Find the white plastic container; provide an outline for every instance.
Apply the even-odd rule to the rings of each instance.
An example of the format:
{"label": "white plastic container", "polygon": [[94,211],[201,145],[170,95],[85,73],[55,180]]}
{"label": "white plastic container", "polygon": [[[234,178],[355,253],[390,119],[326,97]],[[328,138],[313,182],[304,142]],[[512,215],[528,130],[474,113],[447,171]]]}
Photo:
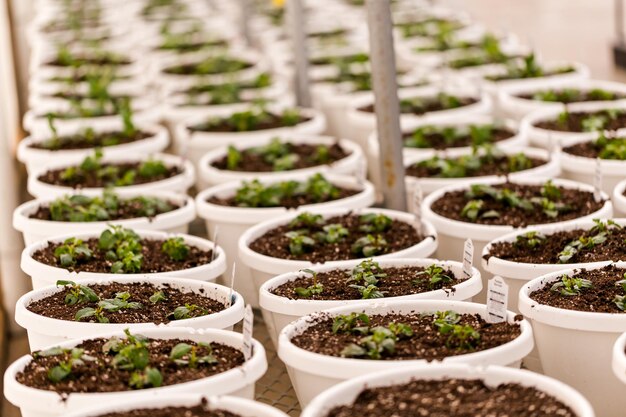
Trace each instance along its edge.
{"label": "white plastic container", "polygon": [[[556,281],[564,274],[573,275],[579,270],[567,269],[541,276],[523,286],[519,294],[519,310],[532,323],[535,339],[545,374],[561,381],[580,391],[591,403],[598,414],[604,417],[621,417],[626,404],[624,385],[617,378],[611,368],[612,352],[615,342],[626,329],[626,314],[587,312],[557,308],[538,303],[529,297],[532,292]],[[598,269],[604,266],[593,266],[585,269]],[[572,363],[573,357],[577,359]]]}
{"label": "white plastic container", "polygon": [[[249,244],[270,230],[285,224],[298,215],[290,213],[258,224],[246,230],[240,238],[238,244],[238,254],[240,262],[250,269],[253,282],[257,291],[267,281],[275,276],[313,266],[312,262],[301,260],[290,260],[275,258],[258,253],[249,248]],[[431,223],[423,220],[424,239],[417,244],[399,251],[376,257],[375,259],[402,258],[426,258],[433,254],[437,247],[438,242],[437,233]],[[414,220],[413,215],[403,212],[380,209],[361,209],[353,214],[379,213],[384,214],[391,218],[412,224]],[[351,210],[336,209],[310,210],[314,213],[320,214],[325,218],[346,214]],[[324,265],[341,268],[352,260],[344,261],[328,261]]]}
{"label": "white plastic container", "polygon": [[[352,175],[359,170],[359,166],[364,160],[364,154],[360,147],[353,142],[345,139],[338,140],[328,136],[308,136],[299,134],[279,137],[280,141],[296,144],[317,144],[330,146],[337,143],[348,153],[346,157],[329,165],[321,165],[308,168],[287,171],[265,172],[246,172],[222,170],[211,165],[214,162],[226,157],[228,145],[207,152],[200,160],[198,166],[198,180],[199,188],[203,189],[209,186],[235,181],[250,180],[256,178],[260,180],[288,180],[307,177],[314,173],[327,171],[335,174]],[[252,146],[253,147],[266,145],[272,138],[267,138]],[[232,144],[240,151],[251,147]]]}
{"label": "white plastic container", "polygon": [[[74,237],[84,240],[91,238],[96,238],[101,234],[98,232],[85,232],[87,233],[74,234],[52,237],[46,240],[36,242],[26,247],[22,253],[21,262],[21,267],[24,272],[31,277],[34,290],[54,284],[59,280],[79,281],[83,279],[97,279],[119,277],[121,274],[81,272],[71,272],[63,268],[47,265],[36,261],[30,256],[37,251],[48,246],[49,242],[61,242],[70,237]],[[214,243],[208,240],[193,236],[178,233],[172,234],[156,231],[134,230],[142,238],[160,239],[165,240],[172,237],[182,237],[187,245],[194,246],[206,250],[217,250],[217,255],[213,261],[207,264],[188,269],[159,273],[137,274],[123,274],[128,277],[141,278],[162,277],[185,278],[203,281],[213,282],[226,270],[226,263],[224,251],[219,246],[215,247]]]}
{"label": "white plastic container", "polygon": [[[371,206],[374,201],[374,187],[369,181],[361,185],[354,178],[330,175],[326,177],[328,181],[337,186],[353,190],[360,190],[357,194],[349,197],[317,204],[305,205],[292,210],[283,207],[267,208],[232,207],[215,204],[208,201],[212,197],[223,197],[233,196],[242,183],[238,181],[221,184],[203,191],[196,198],[196,205],[199,217],[205,220],[209,236],[214,236],[216,229],[218,230],[218,238],[220,246],[225,252],[227,259],[232,260],[237,259],[239,238],[248,228],[256,224],[292,213],[314,210],[335,209],[349,209],[356,210]],[[241,293],[248,303],[258,308],[258,287],[253,283],[249,269],[240,263],[237,266],[235,284],[235,289]],[[227,281],[225,285],[230,285],[232,266],[228,265],[225,275]],[[269,184],[282,181],[272,180],[260,181],[265,184]]]}
{"label": "white plastic container", "polygon": [[[316,397],[304,410],[301,417],[326,417],[332,408],[339,406],[352,404],[361,391],[368,388],[384,387],[405,384],[413,380],[440,380],[450,378],[467,379],[471,380],[479,379],[489,386],[496,387],[501,384],[512,383],[534,388],[552,396],[564,404],[570,407],[577,417],[595,417],[594,411],[588,401],[579,393],[570,387],[555,379],[550,378],[528,371],[496,366],[474,367],[468,365],[447,363],[449,364],[433,364],[427,367],[415,366],[405,369],[391,370],[355,378],[337,385]],[[476,412],[479,416],[482,411],[477,409]]]}
{"label": "white plastic container", "polygon": [[[545,161],[545,163],[533,168],[515,172],[509,173],[507,177],[513,181],[520,179],[531,178],[555,178],[561,173],[559,154],[550,154],[545,149],[529,148],[512,149],[497,147],[507,155],[514,155],[522,152],[526,157],[536,158]],[[419,185],[425,196],[444,187],[452,185],[467,184],[489,180],[494,180],[505,177],[495,175],[474,177],[452,178],[422,177],[416,177],[407,175],[405,178],[407,193],[410,199],[413,188]],[[472,151],[459,151],[453,149],[440,152],[436,151],[429,153],[411,155],[404,158],[405,167],[407,168],[419,162],[430,159],[435,156],[442,158],[452,158],[464,155],[471,155]]]}
{"label": "white plastic container", "polygon": [[[486,298],[487,280],[491,278],[491,274],[484,270],[479,266],[479,260],[485,246],[491,241],[506,234],[513,232],[517,228],[501,225],[484,225],[450,219],[435,213],[430,206],[448,192],[470,188],[468,184],[450,186],[436,191],[425,198],[422,205],[423,218],[432,223],[438,232],[439,244],[437,251],[437,257],[441,259],[462,260],[463,249],[466,239],[472,239],[474,250],[473,257],[474,263],[479,269],[483,275],[483,290],[477,299],[484,301]],[[605,201],[604,205],[597,211],[579,218],[559,222],[549,223],[549,225],[559,227],[568,225],[580,220],[588,220],[596,218],[607,218],[612,216],[612,205],[606,194],[602,193],[602,197]],[[588,185],[566,180],[554,179],[553,184],[557,186],[593,192],[593,187]],[[528,178],[515,180],[517,184],[538,185],[545,183],[546,179],[537,179]],[[481,184],[496,184],[504,182],[500,179],[481,181]],[[536,225],[527,225],[531,227]]]}
{"label": "white plastic container", "polygon": [[622,217],[626,217],[626,196],[623,194],[626,190],[626,179],[616,185],[613,191],[612,196],[612,200],[616,216]]}
{"label": "white plastic container", "polygon": [[[17,156],[18,160],[25,164],[29,173],[52,161],[65,162],[69,163],[71,162],[80,161],[94,152],[94,148],[52,151],[43,149],[37,149],[29,146],[35,143],[40,143],[45,140],[51,138],[50,131],[45,134],[37,137],[31,136],[19,142],[17,150]],[[140,131],[144,131],[150,135],[144,139],[129,143],[104,147],[102,149],[103,154],[109,157],[120,157],[130,153],[150,154],[163,151],[169,145],[169,135],[164,127],[156,125],[142,127],[137,127]],[[94,129],[96,133],[107,131],[106,129]]]}
{"label": "white plastic container", "polygon": [[170,407],[193,407],[202,404],[206,401],[208,410],[224,410],[243,417],[289,417],[284,413],[276,408],[263,403],[242,398],[227,396],[208,396],[201,394],[173,394],[167,395],[151,396],[145,399],[135,401],[116,404],[104,404],[90,407],[67,415],[66,417],[96,417],[111,413],[115,413],[125,412],[142,409],[156,409]]}
{"label": "white plastic container", "polygon": [[626,385],[626,332],[623,335],[619,337],[614,346],[613,351],[613,359],[612,364],[613,370],[618,379],[620,379]]}
{"label": "white plastic container", "polygon": [[[267,362],[264,348],[258,341],[253,340],[252,358],[241,366],[210,377],[169,386],[120,392],[102,393],[71,393],[64,397],[54,392],[28,387],[17,382],[15,378],[33,358],[29,355],[23,356],[10,365],[4,375],[4,394],[7,400],[20,409],[23,417],[48,417],[63,416],[97,404],[120,404],[124,401],[133,402],[150,399],[155,400],[162,396],[173,394],[203,394],[210,392],[214,395],[232,395],[253,400],[255,382],[262,377],[267,369]],[[238,349],[243,349],[243,335],[230,331],[211,329],[196,330],[183,328],[164,328],[160,329],[141,329],[140,334],[153,338],[168,339],[188,339],[198,342],[211,342],[222,343]],[[80,338],[58,344],[64,348],[70,348],[80,344]],[[101,337],[123,336],[124,332],[112,332],[99,335]]]}
{"label": "white plastic container", "polygon": [[[120,187],[115,188],[137,193],[142,192],[148,193],[161,191],[185,194],[195,181],[195,169],[192,163],[176,155],[162,154],[148,155],[128,154],[114,157],[107,155],[102,158],[101,163],[105,164],[138,163],[150,160],[162,161],[167,168],[178,167],[183,171],[169,178],[160,180]],[[78,190],[83,194],[90,196],[101,195],[105,189],[101,187],[91,188],[86,187],[77,189],[70,187],[46,183],[38,179],[49,171],[67,168],[80,165],[80,161],[69,162],[64,161],[58,162],[52,161],[32,171],[28,177],[27,188],[29,193],[36,198],[49,199],[62,196]]]}
{"label": "white plastic container", "polygon": [[[266,325],[274,343],[276,344],[280,333],[285,326],[301,317],[336,307],[358,305],[368,301],[363,299],[357,300],[321,300],[291,299],[273,294],[272,290],[303,275],[300,271],[283,274],[273,278],[263,284],[259,292],[259,302]],[[468,301],[482,289],[481,273],[474,267],[472,277],[455,285],[454,290],[442,289],[415,294],[385,298],[385,300],[442,300]],[[382,268],[418,266],[425,267],[435,264],[451,270],[455,276],[462,276],[462,263],[450,261],[440,261],[433,259],[385,259],[378,261]],[[323,265],[315,265],[311,269],[319,273],[335,270],[338,267]],[[340,267],[347,273],[364,260],[353,260]]]}
{"label": "white plastic container", "polygon": [[[278,356],[285,364],[301,406],[306,407],[310,401],[323,391],[346,380],[379,371],[391,369],[399,370],[412,365],[430,367],[432,363],[423,359],[387,360],[368,360],[328,356],[311,352],[295,346],[290,340],[295,336],[300,334],[313,324],[316,315],[302,317],[284,328],[279,337]],[[369,315],[431,313],[437,311],[454,311],[460,314],[480,314],[484,319],[487,315],[486,305],[458,301],[430,300],[391,301],[363,303],[359,305],[339,307],[327,310],[320,314],[330,317],[353,312],[363,312]],[[481,351],[447,357],[441,362],[448,363],[461,363],[478,366],[495,365],[519,367],[522,358],[530,352],[533,346],[533,332],[529,322],[524,320],[519,322],[521,334],[513,340],[497,347]],[[507,321],[513,324],[515,314],[508,311]]]}
{"label": "white plastic container", "polygon": [[31,312],[27,307],[33,303],[57,293],[64,289],[55,285],[32,291],[24,295],[18,300],[15,315],[15,321],[27,331],[30,349],[33,351],[71,339],[93,337],[105,332],[122,331],[127,328],[134,332],[141,328],[182,327],[197,329],[205,329],[212,328],[228,330],[232,330],[234,325],[243,319],[244,311],[244,298],[236,292],[232,293],[234,302],[230,300],[230,288],[210,282],[177,278],[158,277],[131,278],[123,276],[112,276],[102,279],[84,279],[80,280],[80,285],[108,285],[114,283],[128,284],[133,283],[141,283],[150,284],[162,289],[165,283],[169,289],[179,290],[183,292],[192,292],[220,302],[227,306],[223,311],[191,319],[173,320],[166,324],[157,325],[153,323],[109,323],[105,324],[63,320],[51,318]]}
{"label": "white plastic container", "polygon": [[22,233],[26,245],[58,235],[73,233],[82,233],[92,231],[100,231],[106,228],[108,224],[122,225],[127,228],[145,230],[157,230],[172,233],[187,233],[189,224],[196,218],[196,209],[194,200],[190,197],[169,192],[129,192],[119,189],[118,194],[122,199],[143,196],[159,198],[176,204],[180,207],[170,212],[159,214],[153,217],[141,217],[133,219],[115,220],[92,222],[73,222],[49,221],[30,218],[41,206],[48,206],[55,198],[42,198],[29,201],[17,207],[13,213],[13,227]]}

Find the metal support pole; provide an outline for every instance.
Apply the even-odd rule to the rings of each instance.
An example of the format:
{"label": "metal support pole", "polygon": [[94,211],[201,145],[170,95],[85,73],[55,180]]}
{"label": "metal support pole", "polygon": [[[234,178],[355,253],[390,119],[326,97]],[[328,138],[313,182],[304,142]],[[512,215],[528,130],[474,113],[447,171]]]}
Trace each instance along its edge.
{"label": "metal support pole", "polygon": [[312,102],[310,92],[308,68],[307,32],[304,14],[304,6],[302,0],[287,0],[286,5],[287,23],[292,45],[294,61],[294,89],[296,97],[296,104],[301,107],[312,107]]}
{"label": "metal support pole", "polygon": [[407,202],[404,178],[405,174],[402,153],[402,138],[400,124],[400,112],[397,91],[396,69],[393,36],[393,28],[390,5],[390,0],[366,0],[367,7],[373,87],[375,98],[375,106],[380,154],[380,168],[384,206],[391,209],[407,211]]}
{"label": "metal support pole", "polygon": [[250,11],[251,7],[250,0],[239,0],[240,12],[239,16],[240,18],[240,22],[241,34],[245,41],[248,46],[252,46],[252,40],[250,32]]}

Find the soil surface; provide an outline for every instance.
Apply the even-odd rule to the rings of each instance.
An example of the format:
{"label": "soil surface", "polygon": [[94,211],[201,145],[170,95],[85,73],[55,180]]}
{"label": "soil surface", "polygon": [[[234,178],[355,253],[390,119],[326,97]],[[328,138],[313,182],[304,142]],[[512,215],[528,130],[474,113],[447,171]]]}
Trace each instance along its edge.
{"label": "soil surface", "polygon": [[[610,98],[601,98],[597,95],[591,94],[592,90],[544,90],[540,90],[533,94],[520,94],[516,97],[529,100],[542,101],[558,102],[567,104],[572,103],[580,102],[603,101],[609,101],[618,100],[626,98],[626,95],[611,91],[609,93],[613,96]],[[541,93],[546,93],[550,91],[555,92],[557,100],[548,100],[541,97]]]}
{"label": "soil surface", "polygon": [[[196,317],[216,313],[225,309],[225,305],[221,302],[203,295],[204,289],[198,293],[172,288],[170,284],[156,285],[141,283],[113,283],[108,284],[87,285],[101,300],[116,298],[117,293],[128,292],[130,296],[127,301],[140,303],[142,308],[129,308],[116,311],[104,311],[104,316],[112,323],[167,323],[173,320],[171,313],[177,308],[186,304],[199,306],[202,310],[195,310],[191,316]],[[65,303],[66,296],[71,293],[71,287],[66,287],[61,291],[26,306],[28,310],[36,314],[61,320],[74,321],[77,311],[87,307],[97,308],[98,302],[87,302],[70,305]],[[150,299],[157,292],[163,293],[163,299],[153,303]],[[96,323],[94,316],[79,321]]]}
{"label": "soil surface", "polygon": [[[449,219],[465,222],[489,225],[506,225],[516,227],[524,227],[528,225],[550,223],[574,219],[588,215],[597,211],[604,205],[604,201],[596,202],[592,192],[582,191],[558,187],[562,195],[557,201],[565,204],[569,207],[567,211],[560,212],[556,217],[551,217],[542,211],[541,206],[535,206],[533,210],[525,210],[519,207],[513,207],[506,203],[489,197],[482,197],[481,200],[485,202],[480,212],[483,213],[494,210],[499,213],[499,217],[479,217],[473,221],[461,215],[462,211],[468,202],[478,199],[466,195],[468,190],[463,190],[448,192],[432,204],[431,209],[436,213]],[[540,196],[541,185],[525,185],[510,183],[493,185],[497,190],[507,189],[517,193],[521,198],[528,199]]]}
{"label": "soil surface", "polygon": [[[305,205],[318,204],[326,202],[339,200],[353,196],[361,192],[360,190],[348,189],[337,186],[335,186],[339,193],[335,198],[330,196],[320,201],[310,194],[302,194],[287,196],[281,199],[280,204],[273,206],[262,206],[265,207],[275,207],[296,208]],[[238,204],[234,195],[230,197],[221,198],[214,196],[207,200],[209,203],[223,206],[236,207],[249,207],[247,206]]]}
{"label": "soil surface", "polygon": [[139,131],[132,135],[127,135],[122,132],[116,132],[94,133],[92,137],[88,138],[83,134],[77,134],[69,136],[62,136],[55,140],[51,139],[30,144],[29,147],[35,149],[54,150],[87,149],[101,147],[113,146],[122,144],[131,143],[145,139],[153,135]]}
{"label": "soil surface", "polygon": [[[427,148],[432,148],[441,150],[451,148],[471,146],[473,142],[470,133],[456,137],[453,143],[449,143],[441,132],[425,133],[424,138],[428,145]],[[489,143],[496,143],[504,140],[509,139],[515,135],[515,132],[502,128],[494,128]],[[402,138],[405,142],[414,135],[411,133],[405,133]],[[408,147],[406,143],[404,147]]]}
{"label": "soil surface", "polygon": [[[349,234],[346,238],[335,243],[317,243],[310,252],[306,252],[300,255],[292,255],[289,249],[290,239],[284,234],[291,231],[303,230],[298,226],[293,227],[287,224],[268,231],[250,244],[250,249],[264,255],[282,259],[295,260],[304,260],[316,263],[323,263],[329,261],[355,259],[362,257],[351,252],[351,247],[359,238],[367,236],[367,232],[360,231],[360,215],[348,214],[341,216],[331,217],[325,221],[324,225],[339,224],[348,229]],[[381,234],[387,243],[385,253],[392,253],[416,245],[426,237],[418,235],[413,225],[393,219],[391,226]],[[323,231],[323,225],[309,228],[311,234]]]}
{"label": "soil surface", "polygon": [[[402,314],[374,315],[370,316],[370,329],[379,326],[388,326],[392,323],[405,324],[411,327],[413,335],[409,337],[404,337],[395,342],[395,353],[383,353],[381,360],[411,360],[424,359],[429,361],[440,360],[450,356],[455,356],[490,349],[512,341],[522,333],[518,324],[502,323],[490,324],[478,315],[468,314],[460,314],[460,320],[458,324],[472,326],[480,335],[474,347],[469,349],[459,346],[455,346],[454,342],[450,342],[448,334],[441,334],[438,328],[433,324],[434,316],[430,314],[417,314]],[[357,332],[341,332],[333,333],[333,319],[322,316],[318,322],[290,340],[296,346],[309,351],[329,356],[342,357],[342,352],[349,344],[358,344],[364,335]]]}
{"label": "soil surface", "polygon": [[[626,143],[623,138],[617,140],[613,139],[607,139],[605,143],[599,143],[595,141],[584,142],[563,148],[563,152],[573,155],[582,157],[595,159],[596,158],[616,160],[624,160],[624,155],[621,154],[623,147]],[[609,151],[606,147],[610,148],[614,146],[617,147],[616,152]]]}
{"label": "soil surface", "polygon": [[[77,170],[76,174],[71,178],[62,178],[66,168],[50,170],[39,176],[38,180],[45,183],[59,186],[75,188],[103,188],[115,184],[114,180],[107,176],[98,175],[98,170],[89,171],[83,170]],[[127,185],[136,185],[160,181],[180,175],[183,171],[180,166],[166,166],[167,172],[149,177],[140,175],[138,171],[141,165],[140,161],[135,163],[101,163],[102,170],[116,170],[116,178],[123,178],[128,172],[133,171],[136,173],[131,184]]]}
{"label": "soil surface", "polygon": [[486,385],[482,380],[451,379],[442,380],[416,380],[405,384],[374,388],[365,388],[357,397],[352,404],[336,407],[330,410],[326,417],[381,417],[385,416],[404,417],[412,417],[416,416],[433,417],[505,416],[514,417],[576,417],[575,413],[567,406],[552,396],[534,388],[512,383],[502,384],[495,387]]}
{"label": "soil surface", "polygon": [[[442,169],[439,167],[434,168],[428,167],[423,164],[417,163],[412,165],[406,169],[406,174],[410,176],[423,178],[428,177],[433,177],[440,178],[444,177],[448,178],[477,177],[495,175],[504,175],[519,171],[511,168],[508,155],[494,158],[481,158],[481,164],[477,167],[472,167],[465,164],[465,171],[466,175],[462,176],[451,176],[453,177],[442,176]],[[546,160],[528,157],[528,161],[532,164],[527,169],[531,169],[546,164]],[[443,158],[444,161],[451,160]],[[455,161],[459,159],[452,159]]]}
{"label": "soil surface", "polygon": [[[227,119],[218,119],[204,123],[189,127],[190,131],[213,132],[243,132],[276,129],[286,127],[290,127],[294,125],[287,126],[282,123],[282,118],[280,115],[269,113],[267,118],[260,120],[253,128],[244,130],[239,130],[233,126],[231,122]],[[301,116],[296,124],[307,122],[311,118]]]}
{"label": "soil surface", "polygon": [[[227,155],[213,162],[211,166],[221,170],[225,170],[241,172],[274,172],[274,167],[273,163],[266,161],[263,155],[255,152],[253,148],[241,150],[241,160],[234,169],[228,167]],[[311,157],[316,151],[320,145],[286,143],[289,149],[289,153],[298,155],[299,157],[290,170],[294,170],[307,168],[322,165]],[[350,154],[337,143],[328,146],[328,165],[347,157]]]}
{"label": "soil surface", "polygon": [[596,270],[590,270],[582,269],[574,275],[569,275],[575,278],[579,278],[589,280],[592,284],[591,288],[584,288],[576,295],[563,295],[559,290],[552,290],[552,285],[561,279],[556,279],[542,288],[531,293],[529,298],[542,304],[563,309],[590,312],[607,313],[626,314],[626,311],[619,309],[617,305],[614,301],[616,296],[625,296],[626,294],[621,285],[616,285],[617,282],[625,279],[624,275],[625,269],[616,268],[613,264]]}
{"label": "soil surface", "polygon": [[[477,99],[463,97],[463,98],[456,97],[459,101],[458,105],[452,106],[446,106],[441,101],[434,98],[420,100],[421,105],[417,106],[413,105],[410,100],[401,100],[400,107],[400,112],[403,114],[410,114],[419,115],[431,112],[447,110],[466,106],[477,103]],[[375,108],[374,104],[369,104],[371,105],[364,106],[357,109],[359,111],[371,113],[375,113]]]}
{"label": "soil surface", "polygon": [[98,416],[99,417],[242,417],[238,414],[235,414],[225,410],[213,410],[204,405],[200,404],[195,406],[187,407],[168,407],[157,409],[139,409],[122,412],[109,413]]}
{"label": "soil surface", "polygon": [[602,128],[603,130],[614,131],[626,127],[626,112],[616,112],[613,118],[605,109],[597,112],[569,112],[567,118],[564,120],[547,120],[535,123],[535,127],[548,130],[568,132],[581,132],[585,131],[583,121],[588,119],[590,117],[598,117],[604,119],[605,123]]}
{"label": "soil surface", "polygon": [[[452,287],[466,280],[464,276],[455,276],[451,270],[444,269],[444,273],[453,280],[448,283],[441,282],[431,285],[429,283],[429,277],[423,273],[426,269],[422,267],[390,267],[382,269],[386,276],[380,278],[376,286],[383,293],[385,298],[417,294],[442,289],[446,289],[448,293],[452,293],[456,290]],[[357,300],[362,299],[360,291],[349,286],[357,282],[349,281],[352,272],[348,270],[337,269],[331,271],[318,273],[316,277],[317,282],[323,285],[323,290],[321,294],[316,294],[309,297],[304,297],[297,295],[295,288],[306,288],[314,285],[314,280],[309,274],[305,274],[291,281],[285,283],[271,290],[272,294],[291,299],[322,300]]]}
{"label": "soil surface", "polygon": [[[54,383],[48,377],[48,371],[52,368],[69,359],[69,354],[50,356],[36,356],[22,371],[16,375],[16,380],[21,384],[34,388],[61,393],[110,392],[130,391],[129,380],[134,371],[121,369],[113,365],[114,353],[103,353],[103,347],[108,339],[91,339],[83,342],[75,347],[84,349],[84,354],[94,357],[95,361],[83,361],[83,365],[72,367],[71,375],[59,382]],[[200,363],[194,368],[188,366],[176,364],[169,356],[173,347],[180,343],[186,343],[193,346],[197,344],[190,340],[173,339],[169,340],[149,339],[148,346],[149,354],[149,366],[160,371],[163,379],[162,386],[168,386],[209,377],[229,370],[244,364],[243,353],[235,348],[219,343],[211,343],[212,353],[219,362],[215,364]],[[198,347],[198,354],[204,356],[209,351],[203,347]]]}
{"label": "soil surface", "polygon": [[[167,272],[183,270],[192,268],[210,263],[212,259],[212,250],[205,251],[199,248],[193,246],[189,246],[189,252],[187,258],[182,261],[173,260],[163,253],[161,247],[164,241],[163,240],[141,239],[142,251],[143,259],[140,273],[152,273]],[[88,260],[79,261],[74,267],[64,268],[70,271],[83,272],[110,273],[113,262],[105,259],[105,251],[98,249],[98,238],[90,238],[84,242],[93,253],[92,257]],[[54,255],[55,249],[63,244],[63,242],[50,242],[48,246],[35,252],[32,256],[34,260],[51,266],[62,268],[60,262]]]}

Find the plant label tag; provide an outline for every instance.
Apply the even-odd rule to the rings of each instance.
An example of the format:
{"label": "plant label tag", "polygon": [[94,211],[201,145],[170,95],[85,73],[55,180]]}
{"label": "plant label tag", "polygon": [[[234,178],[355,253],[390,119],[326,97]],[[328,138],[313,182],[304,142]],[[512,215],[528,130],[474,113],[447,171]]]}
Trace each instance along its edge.
{"label": "plant label tag", "polygon": [[488,322],[493,323],[497,323],[506,321],[507,315],[508,293],[508,286],[500,276],[495,276],[488,281],[487,304]]}
{"label": "plant label tag", "polygon": [[243,351],[245,360],[247,361],[251,358],[252,354],[252,340],[253,328],[254,316],[252,308],[250,304],[247,304],[245,310],[243,321]]}
{"label": "plant label tag", "polygon": [[416,182],[412,191],[412,210],[414,217],[414,225],[417,231],[421,234],[423,234],[422,213],[421,209],[423,198],[423,192],[420,183]]}
{"label": "plant label tag", "polygon": [[594,199],[596,202],[600,202],[602,197],[601,195],[602,183],[602,174],[601,159],[596,157],[595,173],[594,178]]}
{"label": "plant label tag", "polygon": [[231,279],[229,295],[228,300],[230,302],[229,307],[233,305],[234,303],[234,285],[236,273],[236,264],[234,261],[231,273]]}
{"label": "plant label tag", "polygon": [[474,249],[472,240],[468,238],[465,242],[464,246],[463,255],[463,273],[465,277],[469,279],[472,275],[473,259],[473,251]]}
{"label": "plant label tag", "polygon": [[367,173],[367,168],[366,163],[364,158],[360,158],[358,161],[356,169],[356,178],[359,185],[364,185],[366,181]]}
{"label": "plant label tag", "polygon": [[218,244],[219,230],[219,226],[215,226],[215,228],[213,236],[213,244],[214,244],[212,253],[212,257],[211,262],[212,262],[216,259],[218,255],[217,250]]}

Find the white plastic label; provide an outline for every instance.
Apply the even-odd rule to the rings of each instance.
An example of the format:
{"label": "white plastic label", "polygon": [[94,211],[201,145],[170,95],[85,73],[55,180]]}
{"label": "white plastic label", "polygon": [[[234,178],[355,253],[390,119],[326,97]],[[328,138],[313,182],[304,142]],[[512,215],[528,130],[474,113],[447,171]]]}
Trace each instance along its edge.
{"label": "white plastic label", "polygon": [[420,183],[416,182],[412,191],[412,210],[414,217],[414,223],[415,227],[421,235],[423,233],[422,220],[422,216],[421,207],[423,199],[423,193]]}
{"label": "white plastic label", "polygon": [[247,304],[245,310],[243,321],[243,351],[245,360],[247,361],[251,358],[252,354],[252,338],[254,317],[252,308],[250,304]]}
{"label": "white plastic label", "polygon": [[364,185],[366,180],[367,174],[367,168],[366,163],[364,158],[360,158],[358,161],[356,169],[356,178],[358,182],[360,185]]}
{"label": "white plastic label", "polygon": [[600,202],[601,198],[602,180],[602,173],[601,160],[600,158],[596,158],[595,172],[594,179],[594,199],[596,202]]}
{"label": "white plastic label", "polygon": [[463,273],[466,278],[470,278],[472,276],[473,258],[473,249],[474,251],[473,243],[471,239],[467,239],[464,244],[463,257]]}
{"label": "white plastic label", "polygon": [[210,261],[213,261],[217,258],[218,254],[217,250],[215,249],[218,247],[219,227],[220,226],[215,226],[214,234],[213,235],[213,239],[214,249],[212,253],[212,260]]}
{"label": "white plastic label", "polygon": [[498,323],[506,320],[508,299],[508,286],[500,276],[495,276],[490,280],[488,281],[487,304],[488,322],[493,323]]}
{"label": "white plastic label", "polygon": [[235,277],[236,273],[236,264],[234,261],[233,264],[231,274],[231,279],[229,295],[228,301],[230,302],[229,306],[232,306],[234,303],[233,297]]}

